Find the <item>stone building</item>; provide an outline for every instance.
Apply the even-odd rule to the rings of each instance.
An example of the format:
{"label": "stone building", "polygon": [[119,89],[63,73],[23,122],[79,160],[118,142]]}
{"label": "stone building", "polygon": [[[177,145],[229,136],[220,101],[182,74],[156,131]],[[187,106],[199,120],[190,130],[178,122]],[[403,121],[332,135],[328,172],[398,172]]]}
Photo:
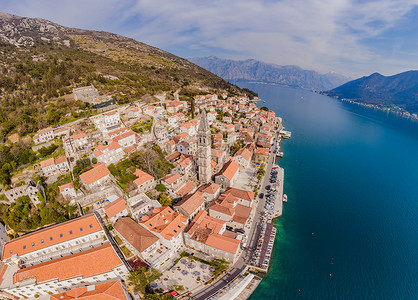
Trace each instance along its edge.
{"label": "stone building", "polygon": [[198,127],[197,138],[198,149],[197,150],[198,179],[203,185],[211,181],[211,173],[212,175],[211,166],[211,143],[210,128],[207,119],[206,112],[207,111],[203,110],[202,116]]}

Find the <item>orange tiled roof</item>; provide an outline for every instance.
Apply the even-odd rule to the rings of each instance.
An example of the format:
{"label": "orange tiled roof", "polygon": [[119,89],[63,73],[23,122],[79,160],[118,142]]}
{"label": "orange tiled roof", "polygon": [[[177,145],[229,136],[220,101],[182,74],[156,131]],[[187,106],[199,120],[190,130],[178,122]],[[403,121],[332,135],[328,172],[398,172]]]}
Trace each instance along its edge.
{"label": "orange tiled roof", "polygon": [[122,264],[122,262],[108,241],[101,246],[81,252],[29,267],[19,270],[15,275],[13,279],[15,283],[23,281],[23,280],[35,277],[38,284],[47,281],[54,279],[63,280],[79,276],[85,278],[109,272]]}
{"label": "orange tiled roof", "polygon": [[218,191],[219,191],[221,186],[218,184],[212,182],[204,186],[203,187],[201,190],[202,192],[210,194],[214,194]]}
{"label": "orange tiled roof", "polygon": [[90,214],[79,218],[33,232],[13,240],[5,244],[3,251],[2,259],[4,260],[16,254],[20,256],[37,250],[52,246],[95,232],[102,230],[102,227],[94,214]]}
{"label": "orange tiled roof", "polygon": [[159,240],[159,238],[151,232],[140,225],[132,219],[128,217],[123,217],[118,219],[114,226],[115,228],[120,234],[124,238],[136,249],[141,253],[147,249]]}
{"label": "orange tiled roof", "polygon": [[138,186],[146,182],[154,179],[154,177],[143,171],[137,168],[134,174],[134,175],[138,177],[138,178],[134,180],[134,183]]}
{"label": "orange tiled roof", "polygon": [[54,158],[49,158],[49,159],[42,161],[41,160],[40,166],[41,164],[41,168],[46,168],[44,167],[50,166],[54,164]]}
{"label": "orange tiled roof", "polygon": [[164,180],[167,184],[171,185],[173,183],[181,177],[179,174],[174,174],[172,175],[171,175],[165,178]]}
{"label": "orange tiled roof", "polygon": [[60,192],[64,191],[66,188],[74,188],[74,186],[72,182],[66,184],[64,184],[60,186],[59,187]]}
{"label": "orange tiled roof", "polygon": [[104,300],[127,300],[125,293],[120,281],[112,281],[96,285],[93,289],[88,290],[87,287],[83,287],[77,288],[58,294],[51,295],[50,300],[74,300],[72,299],[89,300],[97,299]]}
{"label": "orange tiled roof", "polygon": [[116,200],[110,203],[103,207],[108,217],[111,218],[115,216],[119,213],[126,209],[127,209],[126,204],[123,198],[121,197]]}
{"label": "orange tiled roof", "polygon": [[[188,196],[176,204],[175,207],[180,207],[186,211],[189,215],[193,214],[204,202],[204,199],[201,192],[197,192],[193,194]],[[195,188],[197,186],[192,182],[194,185]]]}
{"label": "orange tiled roof", "polygon": [[183,215],[166,206],[162,206],[164,207],[154,209],[155,213],[154,213],[149,216],[144,216],[140,223],[147,227],[150,230],[159,233],[164,239],[170,240],[174,237],[175,238],[181,233],[186,226],[188,219]]}
{"label": "orange tiled roof", "polygon": [[39,134],[45,133],[48,132],[53,131],[53,128],[52,127],[48,127],[43,129],[42,129],[37,132]]}
{"label": "orange tiled roof", "polygon": [[239,167],[237,163],[233,160],[231,160],[227,162],[218,173],[217,175],[223,175],[230,180],[231,180],[238,171]]}
{"label": "orange tiled roof", "polygon": [[212,247],[228,252],[232,253],[236,253],[239,249],[240,241],[223,235],[216,234],[212,234],[207,239],[205,244]]}
{"label": "orange tiled roof", "polygon": [[250,151],[250,150],[246,148],[242,148],[238,150],[234,156],[234,157],[241,156],[246,160],[248,161],[250,160],[252,155],[252,151]]}
{"label": "orange tiled roof", "polygon": [[237,198],[249,201],[253,201],[255,194],[254,192],[230,187],[226,189],[226,190],[223,194],[227,195],[230,194]]}
{"label": "orange tiled roof", "polygon": [[90,184],[110,174],[110,172],[104,163],[97,163],[94,168],[80,175],[80,177],[86,184]]}
{"label": "orange tiled roof", "polygon": [[61,164],[59,163],[67,162],[67,157],[65,156],[60,156],[62,157],[57,157],[59,158],[55,159],[55,164]]}
{"label": "orange tiled roof", "polygon": [[79,133],[81,134],[76,134],[69,137],[74,140],[87,137],[88,136],[84,133]]}

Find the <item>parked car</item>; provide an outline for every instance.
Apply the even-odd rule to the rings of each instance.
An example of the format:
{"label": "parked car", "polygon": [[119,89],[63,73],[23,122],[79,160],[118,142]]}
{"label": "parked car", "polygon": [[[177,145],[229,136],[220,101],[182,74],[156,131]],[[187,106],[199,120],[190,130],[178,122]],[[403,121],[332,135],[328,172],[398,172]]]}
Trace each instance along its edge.
{"label": "parked car", "polygon": [[262,199],[263,199],[264,195],[263,193],[260,193],[259,198]]}

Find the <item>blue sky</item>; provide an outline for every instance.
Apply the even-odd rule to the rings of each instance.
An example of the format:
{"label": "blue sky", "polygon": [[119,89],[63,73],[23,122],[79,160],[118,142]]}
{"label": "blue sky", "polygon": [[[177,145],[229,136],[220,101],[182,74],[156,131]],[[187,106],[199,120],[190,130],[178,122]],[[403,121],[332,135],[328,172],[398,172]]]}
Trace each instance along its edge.
{"label": "blue sky", "polygon": [[195,0],[168,1],[149,0],[1,0],[0,11],[23,16],[44,18],[66,26],[107,31],[127,36],[184,57],[216,55],[223,58],[240,59],[252,58],[282,65],[297,65],[306,69],[311,69],[324,73],[332,71],[353,77],[368,75],[375,72],[390,75],[413,69],[418,69],[418,0],[385,0],[369,1],[347,0],[212,0],[201,1]]}

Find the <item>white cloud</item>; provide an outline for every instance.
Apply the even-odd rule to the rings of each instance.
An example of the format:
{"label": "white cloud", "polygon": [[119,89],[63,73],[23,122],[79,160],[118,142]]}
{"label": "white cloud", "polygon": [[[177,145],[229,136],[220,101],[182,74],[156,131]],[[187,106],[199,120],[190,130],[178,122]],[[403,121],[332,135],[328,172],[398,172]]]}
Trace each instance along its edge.
{"label": "white cloud", "polygon": [[[254,0],[218,0],[206,1],[184,0],[180,1],[164,0],[94,0],[87,1],[77,0],[69,1],[21,0],[0,4],[0,9],[9,6],[13,8],[15,12],[32,16],[37,15],[70,26],[86,28],[102,29],[126,35],[166,50],[174,49],[175,53],[182,56],[220,54],[228,53],[231,58],[250,57],[278,64],[292,64],[325,72],[332,70],[354,76],[366,74],[376,70],[376,63],[385,64],[384,68],[388,69],[395,68],[396,62],[391,58],[385,58],[374,49],[364,45],[363,40],[374,37],[391,28],[418,4],[418,0],[382,0],[376,1],[332,0],[284,0],[280,1]],[[399,66],[404,66],[405,62],[399,60]]]}

